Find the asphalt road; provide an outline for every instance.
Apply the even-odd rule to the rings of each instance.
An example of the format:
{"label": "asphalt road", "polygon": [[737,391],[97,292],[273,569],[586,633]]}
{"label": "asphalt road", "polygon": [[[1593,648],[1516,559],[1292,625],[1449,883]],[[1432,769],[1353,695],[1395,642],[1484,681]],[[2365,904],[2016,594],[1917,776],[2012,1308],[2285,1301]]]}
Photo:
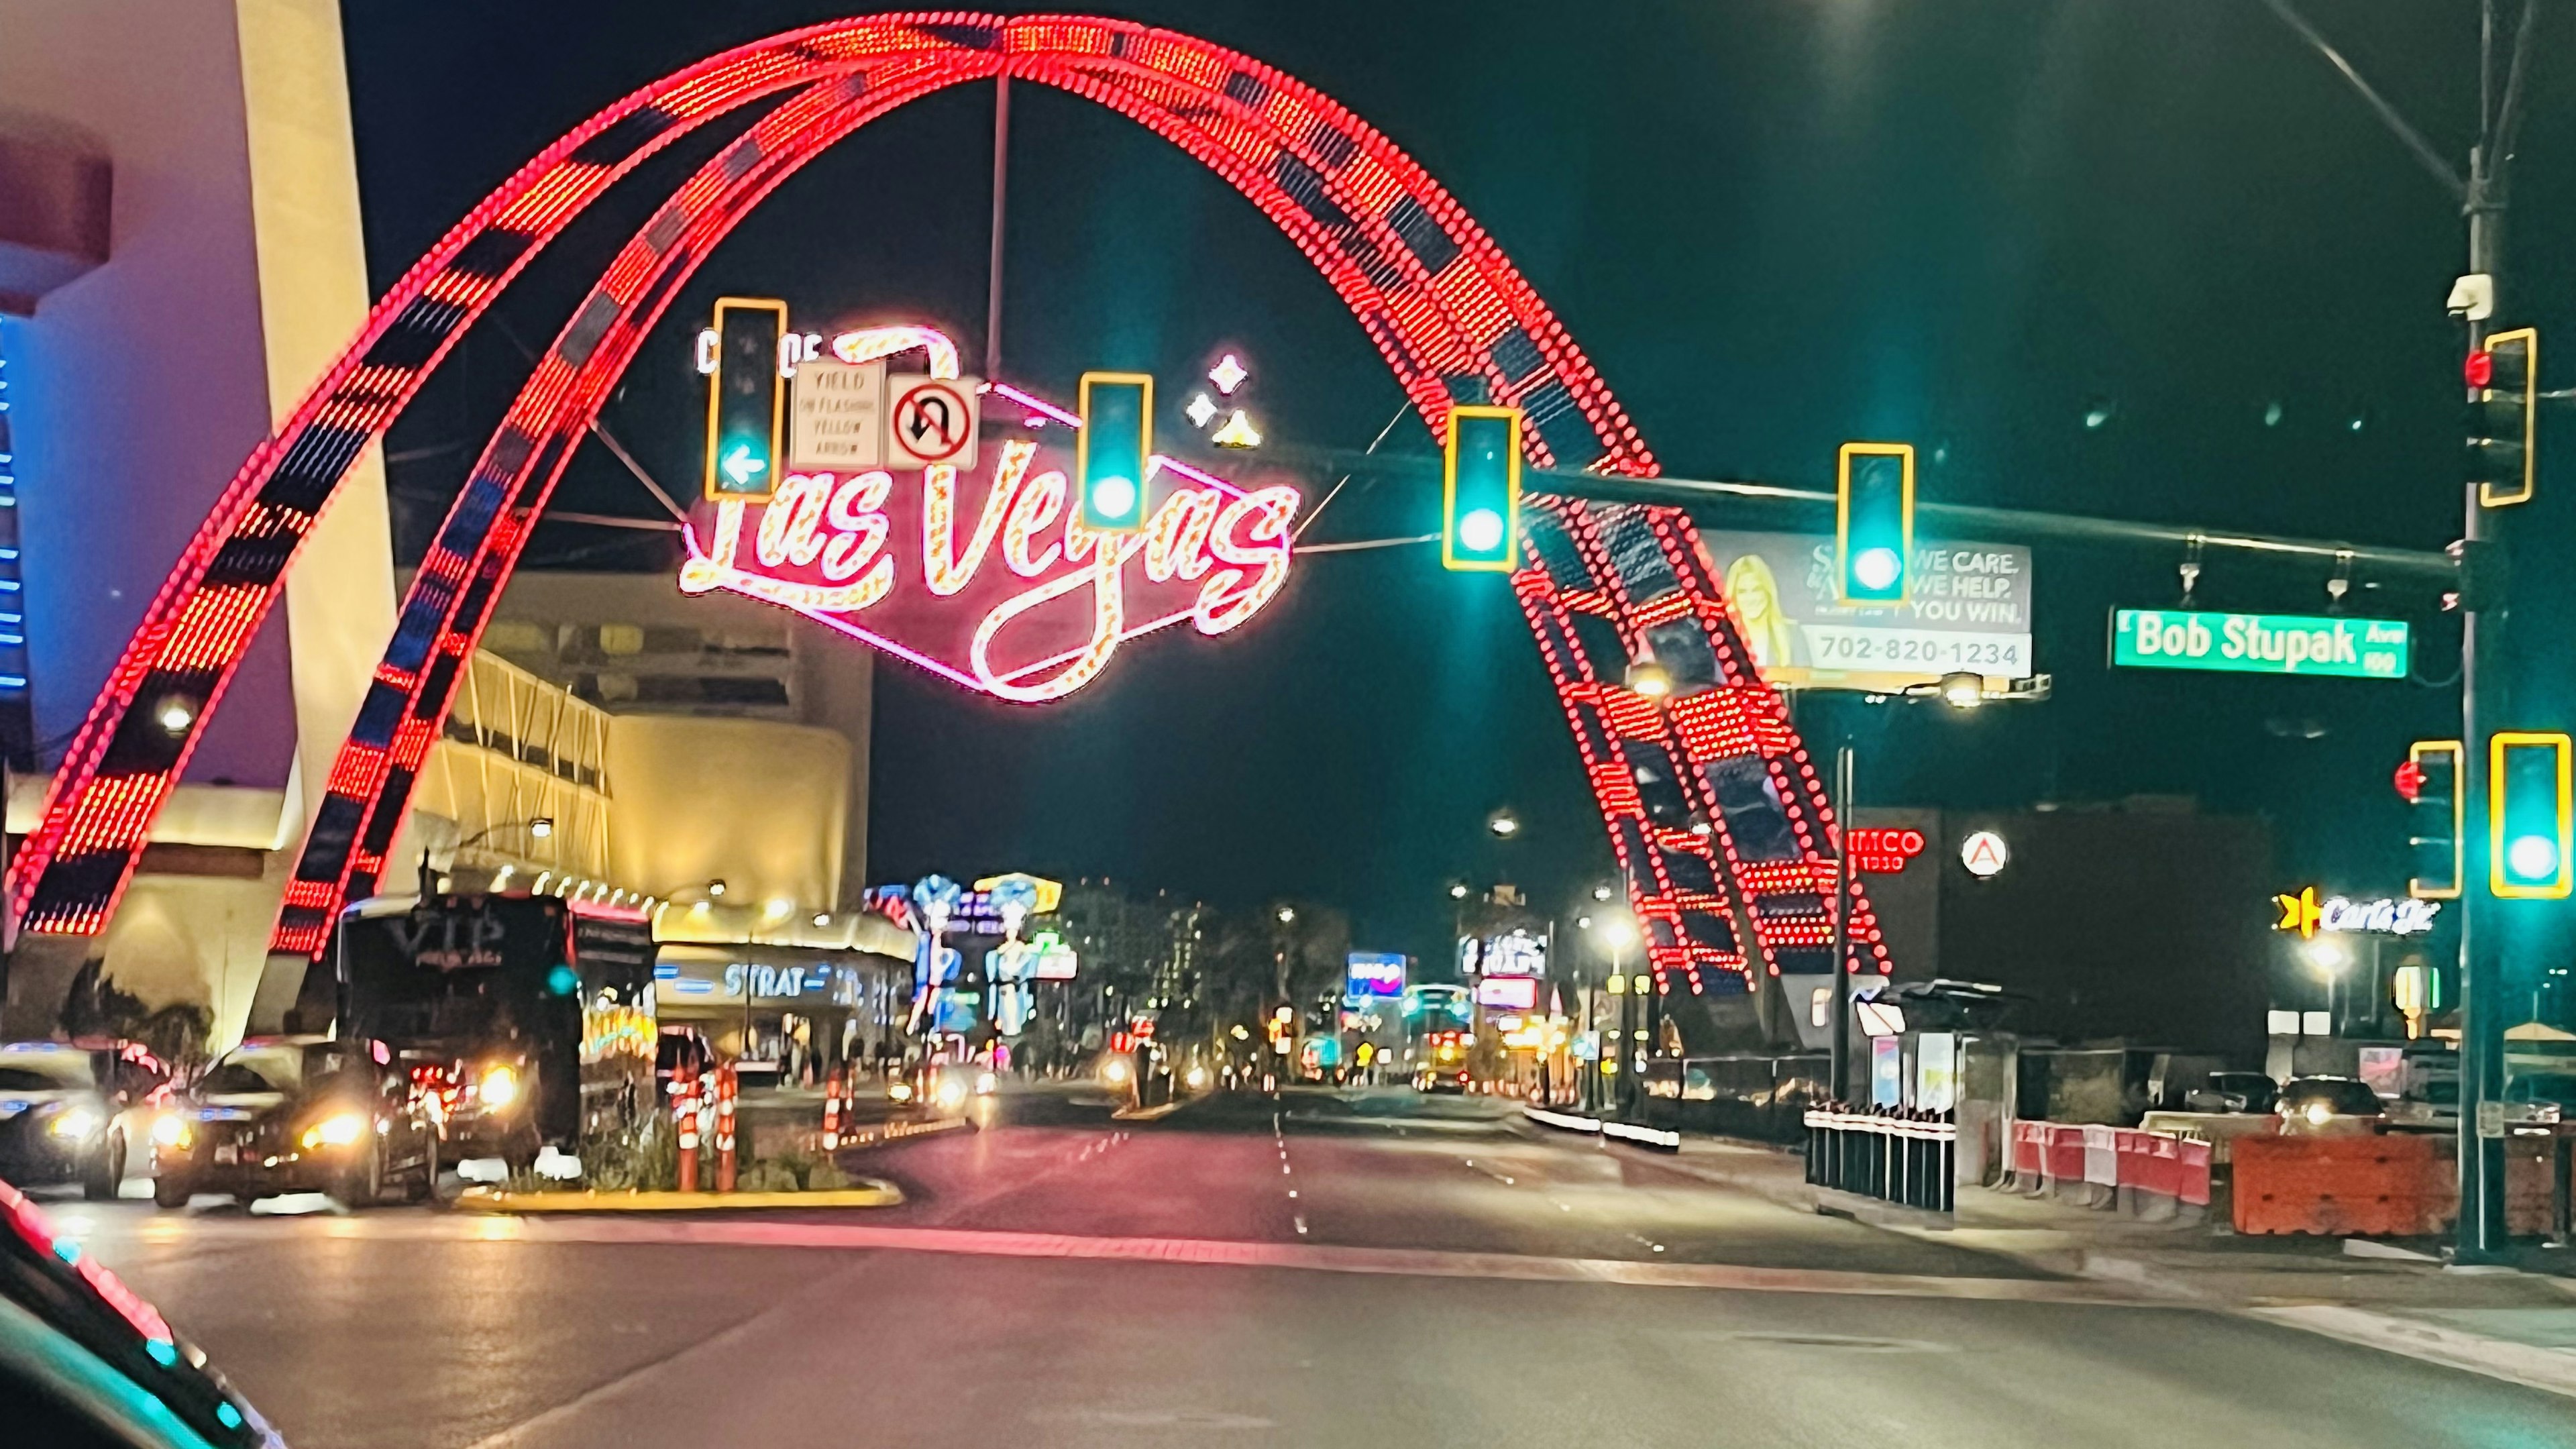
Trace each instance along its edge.
{"label": "asphalt road", "polygon": [[899,1181],[908,1204],[877,1211],[729,1217],[494,1220],[416,1208],[300,1218],[59,1203],[52,1212],[208,1352],[296,1446],[658,1449],[662,1446],[1250,1445],[2096,1446],[2576,1446],[2576,1405],[2553,1396],[2223,1314],[2107,1300],[2105,1288],[2038,1278],[1996,1259],[1798,1212],[1680,1175],[1648,1155],[1520,1129],[1492,1103],[1393,1091],[1212,1099],[1155,1122],[1113,1121],[1102,1098],[1057,1089],[1000,1098],[982,1128],[852,1154],[850,1167]]}

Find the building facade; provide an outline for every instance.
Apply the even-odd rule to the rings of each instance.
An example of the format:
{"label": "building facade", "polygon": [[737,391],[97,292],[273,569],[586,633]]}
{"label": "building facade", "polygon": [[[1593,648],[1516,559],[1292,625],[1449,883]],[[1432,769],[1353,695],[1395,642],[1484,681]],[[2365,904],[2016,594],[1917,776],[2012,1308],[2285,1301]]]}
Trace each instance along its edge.
{"label": "building facade", "polygon": [[[0,507],[15,523],[0,562],[0,739],[21,775],[7,812],[13,833],[32,825],[55,755],[79,724],[167,572],[223,487],[362,324],[369,304],[338,6],[334,0],[0,0],[0,341],[8,424]],[[88,964],[149,1004],[201,1007],[219,1044],[243,1019],[292,857],[393,623],[393,564],[381,463],[369,448],[321,519],[162,815],[121,909],[100,936],[29,937],[12,950],[0,1032],[50,1030],[68,982]]]}

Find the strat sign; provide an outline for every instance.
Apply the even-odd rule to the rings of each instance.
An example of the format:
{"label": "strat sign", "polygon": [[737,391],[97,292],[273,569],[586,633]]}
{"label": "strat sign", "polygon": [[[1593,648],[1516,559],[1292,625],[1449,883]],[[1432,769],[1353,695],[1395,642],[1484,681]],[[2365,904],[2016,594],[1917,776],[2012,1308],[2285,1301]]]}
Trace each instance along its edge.
{"label": "strat sign", "polygon": [[[724,589],[783,606],[968,687],[1021,703],[1058,700],[1097,677],[1123,642],[1186,620],[1201,635],[1221,635],[1241,625],[1275,596],[1286,580],[1300,493],[1289,486],[1246,488],[1163,457],[1153,458],[1147,480],[1152,499],[1144,529],[1132,534],[1098,534],[1077,522],[1067,481],[1070,447],[1041,444],[1039,434],[1068,435],[1078,420],[1015,389],[996,385],[981,399],[986,413],[1011,420],[1026,434],[985,450],[979,467],[940,463],[850,471],[806,467],[794,457],[771,498],[702,500],[692,512],[680,585],[687,594]],[[887,328],[841,334],[831,342],[832,357],[854,366],[912,349],[928,350],[933,380],[956,375],[954,347],[928,328]]]}

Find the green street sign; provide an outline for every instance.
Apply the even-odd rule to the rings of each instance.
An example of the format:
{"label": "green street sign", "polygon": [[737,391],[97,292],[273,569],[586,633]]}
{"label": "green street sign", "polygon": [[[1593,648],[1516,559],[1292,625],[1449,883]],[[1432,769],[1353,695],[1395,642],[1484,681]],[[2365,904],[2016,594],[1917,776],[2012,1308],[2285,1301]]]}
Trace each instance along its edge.
{"label": "green street sign", "polygon": [[2323,616],[2244,614],[2192,611],[2119,609],[2112,612],[2112,661],[2113,666],[2401,680],[2409,673],[2410,628],[2406,622]]}

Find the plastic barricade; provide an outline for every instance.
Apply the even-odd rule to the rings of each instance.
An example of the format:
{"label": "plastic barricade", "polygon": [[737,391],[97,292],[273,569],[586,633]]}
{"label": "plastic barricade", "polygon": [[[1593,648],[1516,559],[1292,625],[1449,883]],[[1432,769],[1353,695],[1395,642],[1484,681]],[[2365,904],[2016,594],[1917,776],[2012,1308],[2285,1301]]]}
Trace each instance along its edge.
{"label": "plastic barricade", "polygon": [[2119,1181],[2118,1141],[2120,1129],[2106,1125],[2084,1124],[2082,1128],[2083,1156],[2082,1190],[2078,1195],[2079,1200],[2089,1206],[2106,1207],[2113,1205]]}
{"label": "plastic barricade", "polygon": [[2042,1149],[2044,1185],[2052,1195],[2067,1196],[2080,1192],[2085,1176],[2085,1141],[2083,1125],[2048,1123]]}
{"label": "plastic barricade", "polygon": [[2244,1137],[2234,1144],[2233,1224],[2238,1233],[2399,1236],[2437,1234],[2453,1214],[2457,1201],[2456,1166],[2445,1142],[2432,1136],[2390,1135],[2358,1137]]}
{"label": "plastic barricade", "polygon": [[2001,1190],[2023,1195],[2033,1195],[2042,1190],[2045,1182],[2045,1149],[2047,1122],[2031,1120],[2014,1120],[2010,1125],[2006,1175],[2001,1184]]}
{"label": "plastic barricade", "polygon": [[2184,1138],[2176,1140],[2177,1199],[2185,1213],[2205,1213],[2212,1204],[2212,1180],[2215,1146],[2211,1141]]}

